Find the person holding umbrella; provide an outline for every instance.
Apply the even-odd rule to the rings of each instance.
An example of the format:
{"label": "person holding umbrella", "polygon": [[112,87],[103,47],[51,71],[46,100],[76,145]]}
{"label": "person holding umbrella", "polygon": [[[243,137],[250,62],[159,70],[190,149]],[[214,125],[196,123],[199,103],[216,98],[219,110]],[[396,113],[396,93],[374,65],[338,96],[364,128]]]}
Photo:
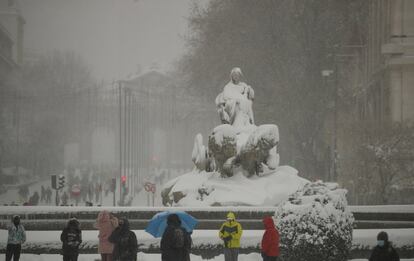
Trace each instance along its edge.
{"label": "person holding umbrella", "polygon": [[225,261],[238,261],[238,254],[240,246],[240,240],[242,233],[242,228],[240,223],[236,222],[234,213],[230,212],[227,215],[227,221],[224,222],[219,231],[219,236],[224,242],[224,251]]}
{"label": "person holding umbrella", "polygon": [[110,242],[114,244],[113,253],[113,261],[136,261],[137,259],[138,245],[136,236],[134,232],[130,230],[128,220],[124,218],[120,218],[118,222],[118,226],[112,233],[108,239]]}
{"label": "person holding umbrella", "polygon": [[191,239],[191,234],[198,222],[194,217],[183,211],[166,211],[155,214],[144,231],[156,237],[162,237],[161,242],[162,261],[186,261],[190,260],[190,251],[192,242]]}
{"label": "person holding umbrella", "polygon": [[190,234],[181,226],[181,220],[177,214],[170,214],[167,219],[167,226],[162,236],[161,243],[161,257],[162,261],[190,261],[191,238]]}

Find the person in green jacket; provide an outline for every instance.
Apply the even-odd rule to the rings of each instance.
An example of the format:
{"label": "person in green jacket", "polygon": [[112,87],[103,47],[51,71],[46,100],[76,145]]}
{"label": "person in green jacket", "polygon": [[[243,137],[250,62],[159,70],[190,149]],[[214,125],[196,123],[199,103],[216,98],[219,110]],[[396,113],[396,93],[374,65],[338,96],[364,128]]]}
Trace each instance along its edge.
{"label": "person in green jacket", "polygon": [[240,239],[242,235],[242,228],[240,223],[236,222],[234,213],[230,212],[227,215],[227,219],[222,225],[219,232],[219,237],[223,240],[224,244],[224,251],[225,261],[238,261],[238,256],[240,245]]}

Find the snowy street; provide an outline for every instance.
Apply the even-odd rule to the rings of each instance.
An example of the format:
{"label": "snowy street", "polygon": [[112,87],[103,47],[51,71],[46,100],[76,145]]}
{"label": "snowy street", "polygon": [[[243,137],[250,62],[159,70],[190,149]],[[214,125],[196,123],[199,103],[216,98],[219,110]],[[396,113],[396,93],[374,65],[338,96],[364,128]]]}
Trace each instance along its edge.
{"label": "snowy street", "polygon": [[[20,259],[22,261],[61,261],[63,256],[59,255],[27,255],[23,254]],[[160,261],[162,257],[158,254],[148,254],[138,253],[138,261]],[[246,255],[243,254],[239,255],[239,261],[257,261],[261,260],[261,255],[254,253]],[[100,260],[100,255],[95,254],[89,254],[87,255],[80,255],[77,261],[91,261]],[[208,259],[211,261],[223,261],[225,256],[221,255],[213,259]],[[199,261],[204,260],[198,256],[191,255],[191,261]],[[352,259],[352,261],[365,261],[368,259]],[[399,259],[402,261],[414,261],[414,259]]]}
{"label": "snowy street", "polygon": [[[61,243],[59,239],[61,231],[27,231],[27,242],[23,245],[23,249],[28,248],[31,252],[37,248],[47,249],[44,251],[52,251],[55,253],[61,249]],[[389,235],[392,242],[395,247],[400,248],[414,249],[414,229],[390,229],[386,231]],[[202,249],[211,245],[216,246],[223,242],[218,237],[217,230],[195,230],[192,236],[193,242],[193,248],[198,249]],[[372,249],[376,243],[375,237],[380,230],[372,229],[364,229],[362,230],[354,230],[353,237],[353,249]],[[256,247],[259,243],[263,234],[263,230],[245,230],[241,242],[241,248]],[[141,244],[140,249],[147,249],[150,247],[159,247],[159,239],[154,238],[143,230],[135,230],[138,240],[138,244]],[[89,253],[93,252],[97,245],[98,241],[97,239],[98,231],[82,231],[83,240],[82,247]],[[7,230],[0,230],[0,248],[4,248],[7,240]],[[144,256],[155,256],[148,254],[141,254]],[[250,258],[248,254],[245,258]],[[253,259],[245,259],[248,260],[255,260]]]}

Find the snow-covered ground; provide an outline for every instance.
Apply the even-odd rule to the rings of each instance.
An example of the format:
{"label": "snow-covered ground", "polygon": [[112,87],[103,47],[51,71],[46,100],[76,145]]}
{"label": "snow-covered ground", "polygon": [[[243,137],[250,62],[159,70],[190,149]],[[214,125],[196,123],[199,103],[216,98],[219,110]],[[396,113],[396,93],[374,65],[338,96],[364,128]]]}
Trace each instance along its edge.
{"label": "snow-covered ground", "polygon": [[[60,249],[61,245],[60,238],[60,231],[27,231],[27,241],[23,247],[24,248],[35,248],[39,246],[45,246],[52,249]],[[353,231],[353,244],[354,248],[363,249],[369,249],[375,246],[376,242],[376,235],[383,230],[375,229],[357,229]],[[395,247],[407,247],[413,249],[414,247],[414,229],[384,229],[389,235],[390,239]],[[198,247],[204,245],[216,245],[221,244],[221,240],[218,237],[217,230],[195,230],[192,235],[194,247]],[[241,242],[241,247],[256,247],[259,243],[263,234],[263,230],[244,230]],[[154,238],[149,234],[142,230],[135,230],[139,244],[143,244],[145,248],[151,245],[154,246],[159,246],[160,238]],[[94,230],[90,231],[83,231],[82,234],[83,241],[82,246],[87,248],[97,246],[98,241],[97,239],[98,231]],[[7,240],[7,230],[0,230],[0,248],[4,248]]]}
{"label": "snow-covered ground", "polygon": [[[63,256],[59,255],[39,255],[23,254],[20,259],[22,261],[61,261]],[[150,254],[138,253],[138,261],[157,261],[161,260],[160,254]],[[257,261],[262,260],[260,255],[256,253],[250,254],[240,254],[238,260],[241,261]],[[80,255],[77,261],[91,261],[100,260],[100,256],[95,254],[87,254],[85,255]],[[209,260],[212,261],[223,261],[225,256],[221,255]],[[199,261],[204,260],[199,256],[191,255],[191,261]],[[354,259],[351,261],[365,261],[368,259]],[[414,261],[414,259],[401,259],[401,261]]]}

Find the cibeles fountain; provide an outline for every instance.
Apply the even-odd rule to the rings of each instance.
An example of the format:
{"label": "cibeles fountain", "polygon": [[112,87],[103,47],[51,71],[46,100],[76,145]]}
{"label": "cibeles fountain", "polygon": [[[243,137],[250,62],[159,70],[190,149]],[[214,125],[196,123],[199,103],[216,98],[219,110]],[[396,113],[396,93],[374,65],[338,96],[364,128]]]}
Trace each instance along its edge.
{"label": "cibeles fountain", "polygon": [[252,107],[254,99],[254,91],[252,87],[241,81],[243,76],[240,68],[233,68],[230,74],[230,81],[224,87],[223,91],[217,96],[215,101],[220,119],[222,124],[214,128],[208,138],[207,148],[203,143],[203,138],[201,134],[196,134],[192,156],[192,160],[195,166],[194,170],[169,181],[163,187],[162,192],[163,204],[169,206],[273,206],[287,200],[289,196],[305,186],[309,181],[298,176],[298,171],[290,166],[279,166],[279,155],[278,151],[279,133],[277,125],[271,124],[256,126]]}

